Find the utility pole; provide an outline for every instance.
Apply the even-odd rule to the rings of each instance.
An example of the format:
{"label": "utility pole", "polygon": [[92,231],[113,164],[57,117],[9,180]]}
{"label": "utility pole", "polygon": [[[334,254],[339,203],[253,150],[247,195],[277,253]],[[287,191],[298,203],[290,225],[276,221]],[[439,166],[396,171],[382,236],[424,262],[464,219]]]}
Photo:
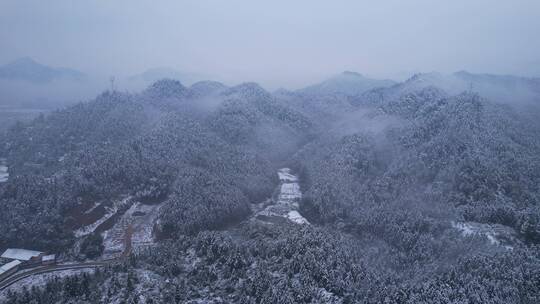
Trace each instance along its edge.
{"label": "utility pole", "polygon": [[111,92],[114,92],[115,90],[114,84],[115,80],[115,77],[113,76],[110,77],[111,88]]}

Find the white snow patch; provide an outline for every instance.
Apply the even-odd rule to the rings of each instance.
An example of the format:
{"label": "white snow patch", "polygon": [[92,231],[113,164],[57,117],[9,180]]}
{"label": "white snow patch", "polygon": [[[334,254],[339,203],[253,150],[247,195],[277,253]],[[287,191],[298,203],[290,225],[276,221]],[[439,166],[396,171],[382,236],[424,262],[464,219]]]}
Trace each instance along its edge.
{"label": "white snow patch", "polygon": [[89,225],[82,227],[78,229],[74,232],[76,237],[80,237],[88,235],[94,232],[96,228],[117,213],[120,208],[125,205],[130,201],[131,197],[129,196],[121,200],[113,202],[113,206],[111,207],[106,207],[106,214],[95,222]]}
{"label": "white snow patch", "polygon": [[94,211],[97,207],[101,205],[101,203],[97,202],[95,202],[93,206],[84,212],[84,214],[89,214]]}
{"label": "white snow patch", "polygon": [[309,223],[298,211],[294,210],[291,210],[287,215],[288,218],[292,221],[298,224],[309,224]]}
{"label": "white snow patch", "polygon": [[280,181],[291,182],[296,182],[298,181],[298,177],[290,173],[290,169],[288,168],[283,168],[279,170],[278,171],[278,176],[280,180]]}
{"label": "white snow patch", "polygon": [[2,158],[0,158],[0,183],[7,182],[9,178],[9,175],[7,163],[6,159]]}
{"label": "white snow patch", "polygon": [[134,231],[132,237],[132,244],[133,248],[137,248],[141,246],[151,245],[154,244],[154,227],[156,223],[158,217],[159,211],[162,205],[149,205],[137,204],[136,212],[143,213],[136,216],[132,215],[133,225]]}
{"label": "white snow patch", "polygon": [[[261,210],[255,212],[255,218],[268,222],[272,222],[272,219],[280,218],[284,218],[298,224],[309,224],[309,222],[298,212],[299,202],[302,196],[298,182],[298,177],[292,174],[291,173],[289,168],[283,168],[278,171],[278,173],[281,183],[279,187],[280,191],[276,201],[267,202],[265,207]],[[264,207],[265,203],[262,204]]]}
{"label": "white snow patch", "polygon": [[513,248],[513,244],[521,242],[517,238],[515,230],[509,227],[498,224],[485,224],[473,222],[456,222],[452,221],[451,223],[452,227],[460,231],[463,236],[481,235],[486,237],[491,244],[498,246],[502,246],[507,249],[512,250]]}
{"label": "white snow patch", "polygon": [[474,234],[474,231],[470,225],[466,223],[457,223],[453,221],[451,223],[452,227],[460,231],[464,236],[468,236]]}
{"label": "white snow patch", "polygon": [[288,202],[293,200],[297,200],[301,199],[302,195],[298,184],[296,183],[282,183],[279,198],[280,203],[281,202]]}
{"label": "white snow patch", "polygon": [[130,226],[132,231],[131,240],[131,246],[133,250],[138,250],[144,247],[151,246],[155,244],[153,229],[156,223],[159,211],[162,205],[163,204],[151,205],[147,205],[136,202],[127,210],[113,227],[113,228],[103,233],[105,250],[104,257],[114,257],[116,256],[125,250],[126,240],[126,233]]}

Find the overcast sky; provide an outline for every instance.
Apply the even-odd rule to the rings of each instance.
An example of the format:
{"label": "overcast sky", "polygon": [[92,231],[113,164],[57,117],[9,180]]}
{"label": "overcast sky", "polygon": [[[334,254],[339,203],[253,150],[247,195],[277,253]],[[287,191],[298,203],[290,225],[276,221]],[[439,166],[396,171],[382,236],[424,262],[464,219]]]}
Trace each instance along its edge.
{"label": "overcast sky", "polygon": [[294,1],[214,0],[170,1],[103,0],[99,1],[49,0],[0,0],[0,65],[26,55],[44,64],[76,68],[88,73],[119,76],[137,74],[148,68],[165,66],[188,72],[208,75],[232,84],[242,81],[256,81],[270,88],[282,87],[292,88],[316,81],[344,70],[351,70],[375,77],[402,77],[412,72],[439,71],[445,73],[464,69],[475,72],[540,76],[540,0],[438,0],[318,1],[314,0]]}

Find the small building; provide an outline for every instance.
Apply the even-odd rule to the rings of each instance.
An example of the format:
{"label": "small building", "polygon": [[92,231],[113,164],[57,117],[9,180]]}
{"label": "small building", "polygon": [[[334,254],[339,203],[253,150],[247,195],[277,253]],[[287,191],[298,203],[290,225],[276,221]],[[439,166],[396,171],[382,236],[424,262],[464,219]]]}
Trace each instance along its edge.
{"label": "small building", "polygon": [[56,255],[54,254],[49,254],[51,255],[46,255],[42,257],[41,262],[42,260],[42,265],[52,265],[56,264]]}
{"label": "small building", "polygon": [[0,267],[0,281],[1,281],[5,279],[18,270],[20,265],[22,262],[18,260],[14,260]]}

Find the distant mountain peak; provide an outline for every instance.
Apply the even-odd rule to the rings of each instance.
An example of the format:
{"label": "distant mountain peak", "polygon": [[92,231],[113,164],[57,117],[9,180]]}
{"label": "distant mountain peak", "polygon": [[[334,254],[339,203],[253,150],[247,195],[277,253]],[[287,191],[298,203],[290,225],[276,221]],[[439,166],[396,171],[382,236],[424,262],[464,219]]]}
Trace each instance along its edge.
{"label": "distant mountain peak", "polygon": [[235,86],[231,88],[230,89],[228,93],[234,94],[235,93],[266,93],[266,92],[258,83],[252,82],[246,82]]}
{"label": "distant mountain peak", "polygon": [[156,67],[154,68],[150,68],[139,74],[135,75],[129,77],[128,80],[133,81],[142,81],[146,83],[153,83],[162,79],[175,79],[180,81],[185,84],[192,84],[198,81],[205,79],[206,77],[197,74],[186,72],[180,71],[173,68],[167,67]]}
{"label": "distant mountain peak", "polygon": [[465,70],[461,70],[450,74],[442,74],[438,72],[422,73],[416,74],[404,82],[399,84],[400,90],[412,91],[428,86],[435,86],[442,89],[451,95],[461,94],[463,92],[473,92],[489,100],[499,102],[526,103],[534,103],[540,100],[540,87],[538,82],[534,79],[511,75],[499,75],[483,73],[473,73]]}
{"label": "distant mountain peak", "polygon": [[346,71],[342,72],[342,75],[351,76],[362,77],[362,78],[365,77],[361,74],[357,72],[351,71]]}
{"label": "distant mountain peak", "polygon": [[345,71],[340,74],[334,76],[320,83],[305,88],[298,91],[300,93],[311,95],[326,95],[341,94],[350,96],[359,95],[367,91],[380,87],[388,87],[393,85],[396,83],[392,80],[378,79],[373,79],[366,77],[359,73],[351,71]]}
{"label": "distant mountain peak", "polygon": [[27,64],[42,65],[38,63],[34,60],[34,59],[28,56],[24,56],[26,57],[21,57],[17,59],[16,59],[9,64]]}
{"label": "distant mountain peak", "polygon": [[192,87],[190,88],[205,87],[219,88],[223,88],[227,87],[222,83],[217,81],[208,80],[205,80],[203,81],[199,81],[190,86]]}
{"label": "distant mountain peak", "polygon": [[473,74],[465,70],[461,70],[454,73],[456,75],[471,75]]}
{"label": "distant mountain peak", "polygon": [[197,96],[207,96],[215,94],[220,92],[226,89],[228,87],[223,84],[219,82],[215,81],[200,81],[191,85],[189,89]]}
{"label": "distant mountain peak", "polygon": [[257,83],[253,82],[246,82],[230,88],[221,93],[225,96],[230,97],[235,97],[248,100],[249,99],[259,99],[261,98],[266,99],[271,98],[271,94],[268,92]]}
{"label": "distant mountain peak", "polygon": [[264,90],[258,83],[254,82],[244,82],[234,87],[240,90],[260,90],[264,91]]}
{"label": "distant mountain peak", "polygon": [[57,79],[64,79],[80,81],[86,77],[82,72],[73,69],[65,68],[57,68],[44,65],[36,61],[30,57],[26,56],[17,59],[5,65],[0,67],[0,78],[10,80],[19,80],[37,83],[47,83]]}
{"label": "distant mountain peak", "polygon": [[404,82],[407,83],[415,82],[428,81],[432,81],[435,79],[442,79],[443,77],[443,75],[437,72],[429,72],[425,73],[417,73],[413,75],[408,79]]}
{"label": "distant mountain peak", "polygon": [[189,94],[188,90],[180,81],[172,79],[162,79],[155,82],[146,89],[144,93],[151,95],[152,97],[165,98],[170,98],[174,97],[178,98],[187,97]]}

